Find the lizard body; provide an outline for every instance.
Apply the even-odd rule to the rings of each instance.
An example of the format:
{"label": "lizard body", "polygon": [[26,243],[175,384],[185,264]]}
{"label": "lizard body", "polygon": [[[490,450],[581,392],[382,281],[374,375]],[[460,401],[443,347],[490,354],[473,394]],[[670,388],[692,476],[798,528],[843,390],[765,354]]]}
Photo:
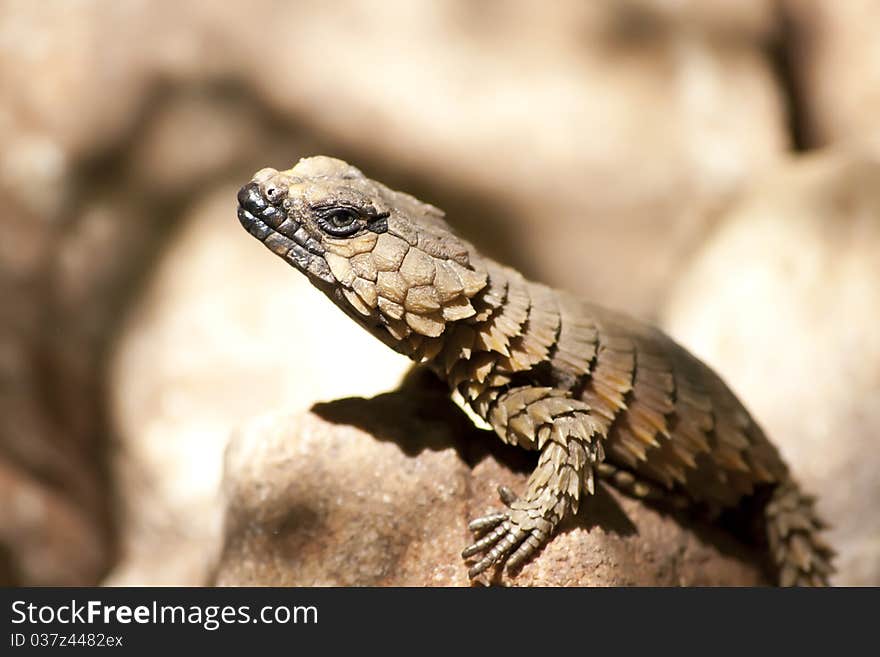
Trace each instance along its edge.
{"label": "lizard body", "polygon": [[473,577],[502,562],[511,570],[533,555],[550,536],[563,517],[576,512],[583,496],[593,493],[597,475],[631,494],[699,506],[713,513],[739,506],[746,498],[765,496],[762,524],[781,584],[827,585],[832,553],[816,534],[822,527],[811,498],[801,493],[776,449],[723,381],[708,367],[656,328],[527,279],[516,271],[488,259],[450,230],[440,210],[371,180],[342,160],[313,156],[286,171],[263,169],[239,193],[238,219],[251,234],[306,275],[348,315],[391,348],[429,367],[466,401],[505,442],[539,452],[538,464],[519,498],[506,489],[499,491],[507,509],[475,520],[469,526],[479,537],[462,555],[478,558],[468,573]]}

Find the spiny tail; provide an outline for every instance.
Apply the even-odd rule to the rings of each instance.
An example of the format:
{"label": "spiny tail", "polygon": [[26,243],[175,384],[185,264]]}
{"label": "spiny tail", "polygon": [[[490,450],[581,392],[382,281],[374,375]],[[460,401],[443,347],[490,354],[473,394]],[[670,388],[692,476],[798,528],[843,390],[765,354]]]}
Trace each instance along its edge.
{"label": "spiny tail", "polygon": [[764,510],[767,536],[771,555],[777,569],[780,586],[829,586],[829,576],[835,571],[831,563],[834,552],[817,534],[825,525],[815,511],[813,498],[804,494],[793,479],[789,478],[776,486]]}

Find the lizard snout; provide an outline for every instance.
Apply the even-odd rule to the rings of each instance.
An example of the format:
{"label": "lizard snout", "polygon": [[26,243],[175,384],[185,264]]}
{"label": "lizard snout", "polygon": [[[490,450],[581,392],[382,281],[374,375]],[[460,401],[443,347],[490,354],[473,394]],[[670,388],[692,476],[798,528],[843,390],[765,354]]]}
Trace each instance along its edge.
{"label": "lizard snout", "polygon": [[274,229],[278,227],[284,220],[284,214],[280,208],[274,205],[282,199],[275,197],[283,197],[279,188],[273,187],[269,199],[264,193],[259,184],[255,182],[250,182],[242,187],[239,191],[237,197],[239,204],[239,219],[247,228],[249,223],[261,222]]}

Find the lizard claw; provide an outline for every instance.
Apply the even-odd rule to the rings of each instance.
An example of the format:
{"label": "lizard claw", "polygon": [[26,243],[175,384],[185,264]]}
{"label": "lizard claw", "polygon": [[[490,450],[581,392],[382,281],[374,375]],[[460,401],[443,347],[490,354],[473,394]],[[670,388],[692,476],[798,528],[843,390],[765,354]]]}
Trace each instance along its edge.
{"label": "lizard claw", "polygon": [[497,489],[498,495],[502,502],[505,506],[510,507],[517,500],[517,496],[508,486],[499,485]]}
{"label": "lizard claw", "polygon": [[507,571],[515,570],[537,551],[547,540],[552,530],[551,522],[539,517],[534,517],[521,508],[507,512],[493,513],[474,520],[469,525],[469,529],[477,534],[485,532],[485,535],[463,550],[462,557],[466,559],[483,552],[482,558],[468,570],[469,578],[474,578],[494,565],[504,563]]}
{"label": "lizard claw", "polygon": [[468,574],[470,578],[474,578],[495,564],[504,562],[507,556],[525,539],[526,535],[524,531],[518,527],[513,527],[509,519],[506,519],[492,531],[484,537],[471,545],[462,552],[462,556],[466,558],[481,553],[486,553],[479,561],[469,569]]}

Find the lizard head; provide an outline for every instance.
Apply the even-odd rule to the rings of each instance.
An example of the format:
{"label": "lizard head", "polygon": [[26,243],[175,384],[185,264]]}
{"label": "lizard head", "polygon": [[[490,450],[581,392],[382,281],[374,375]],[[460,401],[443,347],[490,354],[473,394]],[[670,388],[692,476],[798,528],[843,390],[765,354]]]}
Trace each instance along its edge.
{"label": "lizard head", "polygon": [[395,349],[414,357],[424,339],[440,337],[450,323],[471,318],[476,312],[470,301],[487,285],[487,275],[473,247],[453,234],[439,209],[367,178],[359,170],[340,160],[320,156],[302,159],[290,170],[261,169],[238,193],[238,217],[243,226],[273,252],[297,268],[352,318]]}

